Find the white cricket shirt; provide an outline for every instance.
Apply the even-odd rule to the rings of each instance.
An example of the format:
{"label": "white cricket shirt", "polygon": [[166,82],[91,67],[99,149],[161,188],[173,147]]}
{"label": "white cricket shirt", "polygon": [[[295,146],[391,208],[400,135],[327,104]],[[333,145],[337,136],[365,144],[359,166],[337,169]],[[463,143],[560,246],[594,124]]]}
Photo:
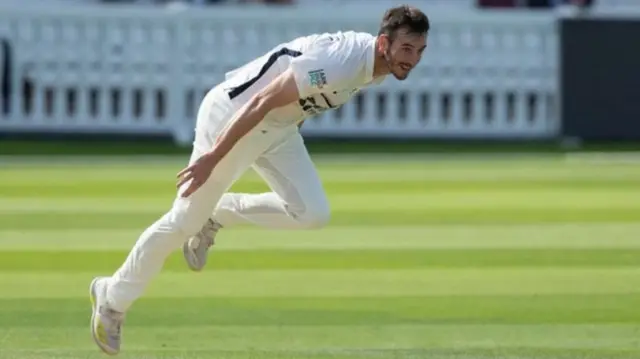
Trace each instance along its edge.
{"label": "white cricket shirt", "polygon": [[280,44],[264,55],[241,67],[226,74],[226,80],[222,85],[226,90],[234,104],[240,107],[274,79],[289,68],[293,70],[300,97],[298,102],[271,111],[264,120],[276,124],[288,125],[297,123],[310,116],[339,107],[348,101],[356,92],[365,87],[381,83],[385,77],[373,78],[376,37],[368,33],[348,31],[344,32],[317,34],[297,38],[289,42]]}

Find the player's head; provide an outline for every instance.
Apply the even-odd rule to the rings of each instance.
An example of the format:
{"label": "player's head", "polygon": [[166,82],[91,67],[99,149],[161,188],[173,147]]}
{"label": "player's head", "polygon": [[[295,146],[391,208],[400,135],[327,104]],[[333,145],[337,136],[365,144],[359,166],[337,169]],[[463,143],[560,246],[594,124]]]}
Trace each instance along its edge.
{"label": "player's head", "polygon": [[378,52],[384,59],[389,72],[396,78],[400,80],[406,79],[413,68],[417,65],[421,58],[422,54],[426,47],[427,37],[430,26],[428,17],[420,10],[414,7],[407,5],[402,5],[390,9],[386,11],[383,17],[378,35]]}

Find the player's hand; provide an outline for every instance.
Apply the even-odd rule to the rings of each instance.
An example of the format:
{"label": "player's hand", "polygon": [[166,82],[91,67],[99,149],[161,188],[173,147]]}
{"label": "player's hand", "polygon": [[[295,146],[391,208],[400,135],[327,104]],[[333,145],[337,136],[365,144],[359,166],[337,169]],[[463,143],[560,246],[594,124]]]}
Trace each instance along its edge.
{"label": "player's hand", "polygon": [[184,184],[190,181],[191,182],[185,191],[181,195],[181,197],[186,198],[202,186],[207,180],[218,161],[215,158],[211,153],[207,153],[194,162],[193,164],[180,171],[177,175],[178,179],[177,188],[179,188]]}

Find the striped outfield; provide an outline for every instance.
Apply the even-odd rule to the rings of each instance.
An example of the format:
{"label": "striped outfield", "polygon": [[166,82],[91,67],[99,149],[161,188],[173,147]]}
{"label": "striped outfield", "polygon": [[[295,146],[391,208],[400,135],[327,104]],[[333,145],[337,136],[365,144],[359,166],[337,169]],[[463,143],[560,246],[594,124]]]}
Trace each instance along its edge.
{"label": "striped outfield", "polygon": [[[585,158],[516,158],[460,160],[387,158],[383,160],[324,159],[317,162],[334,211],[331,226],[320,231],[270,231],[249,227],[222,230],[208,269],[202,273],[189,273],[178,251],[168,259],[164,270],[128,315],[121,358],[237,359],[418,358],[471,359],[640,358],[640,167],[633,161],[604,161]],[[79,359],[103,357],[92,343],[88,330],[89,308],[87,289],[91,277],[114,272],[141,231],[166,210],[174,195],[175,175],[182,163],[173,159],[144,162],[123,158],[75,161],[21,161],[15,158],[0,165],[0,359]],[[267,187],[251,172],[233,189],[259,192]]]}

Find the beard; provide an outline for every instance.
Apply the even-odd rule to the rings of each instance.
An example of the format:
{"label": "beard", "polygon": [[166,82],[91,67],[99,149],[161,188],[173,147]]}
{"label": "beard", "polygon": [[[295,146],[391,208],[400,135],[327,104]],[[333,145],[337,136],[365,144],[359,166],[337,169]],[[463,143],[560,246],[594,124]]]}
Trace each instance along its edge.
{"label": "beard", "polygon": [[411,71],[411,69],[407,70],[403,69],[400,65],[400,63],[391,63],[389,67],[391,74],[398,80],[402,81],[408,78],[409,75]]}
{"label": "beard", "polygon": [[398,80],[402,81],[406,80],[410,73],[413,68],[409,68],[409,70],[405,70],[400,66],[402,62],[396,60],[387,47],[383,54],[385,61],[387,64],[387,68],[392,75]]}
{"label": "beard", "polygon": [[401,62],[395,60],[393,56],[390,53],[388,48],[384,53],[384,58],[387,64],[387,67],[390,73],[398,80],[402,81],[408,78],[409,72],[410,74],[411,69],[405,71],[401,66]]}
{"label": "beard", "polygon": [[406,71],[398,67],[394,70],[391,72],[396,79],[402,81],[408,78],[410,71]]}

